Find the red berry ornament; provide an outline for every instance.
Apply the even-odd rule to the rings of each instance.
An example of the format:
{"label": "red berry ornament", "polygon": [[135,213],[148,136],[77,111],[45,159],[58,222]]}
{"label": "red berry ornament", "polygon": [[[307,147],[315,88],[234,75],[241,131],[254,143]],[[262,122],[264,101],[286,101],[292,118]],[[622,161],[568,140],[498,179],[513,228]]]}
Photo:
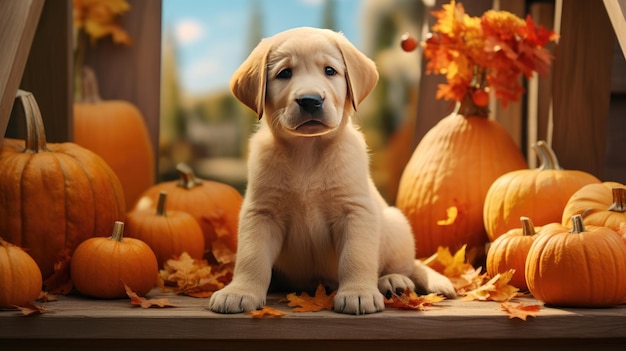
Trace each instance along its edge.
{"label": "red berry ornament", "polygon": [[407,52],[411,52],[415,50],[417,47],[417,40],[413,36],[408,33],[404,33],[401,38],[401,46],[403,50]]}

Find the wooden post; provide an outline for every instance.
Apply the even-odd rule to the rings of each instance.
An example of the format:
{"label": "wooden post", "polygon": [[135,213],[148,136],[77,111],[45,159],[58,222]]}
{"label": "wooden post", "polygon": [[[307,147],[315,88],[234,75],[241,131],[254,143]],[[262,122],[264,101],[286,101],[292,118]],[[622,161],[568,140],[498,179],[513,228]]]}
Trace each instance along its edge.
{"label": "wooden post", "polygon": [[44,0],[4,0],[0,9],[0,47],[2,51],[0,58],[0,144],[4,138],[13,104],[23,73],[42,9],[44,5]]}

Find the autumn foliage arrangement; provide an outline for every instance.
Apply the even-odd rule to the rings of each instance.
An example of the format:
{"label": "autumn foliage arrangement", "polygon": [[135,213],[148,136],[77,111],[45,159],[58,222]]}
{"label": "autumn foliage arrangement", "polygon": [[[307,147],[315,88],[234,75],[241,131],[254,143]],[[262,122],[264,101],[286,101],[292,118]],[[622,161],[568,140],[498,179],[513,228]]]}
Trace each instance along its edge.
{"label": "autumn foliage arrangement", "polygon": [[559,37],[556,33],[536,24],[529,15],[524,20],[509,12],[492,10],[487,11],[480,17],[473,17],[466,14],[463,5],[452,0],[450,4],[444,5],[442,10],[432,12],[437,21],[424,45],[424,55],[428,60],[426,72],[445,75],[447,83],[439,85],[436,97],[448,100],[461,101],[469,92],[477,106],[486,106],[488,101],[483,94],[491,88],[504,107],[511,101],[517,101],[524,90],[519,79],[522,75],[529,79],[535,71],[540,75],[548,73],[552,56],[545,46]]}

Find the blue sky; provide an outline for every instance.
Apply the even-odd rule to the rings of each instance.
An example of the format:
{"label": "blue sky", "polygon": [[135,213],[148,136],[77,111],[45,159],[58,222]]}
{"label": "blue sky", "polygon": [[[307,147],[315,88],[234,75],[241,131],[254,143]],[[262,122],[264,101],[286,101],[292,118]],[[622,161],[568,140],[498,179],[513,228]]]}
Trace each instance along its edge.
{"label": "blue sky", "polygon": [[[248,23],[251,17],[252,0],[163,0],[163,25],[164,37],[168,34],[176,38],[177,54],[179,65],[180,82],[185,92],[195,95],[216,90],[227,86],[231,75],[248,54],[250,49],[249,44]],[[259,0],[263,17],[264,37],[270,36],[286,29],[299,26],[320,26],[322,22],[322,12],[324,0]],[[337,29],[342,32],[359,48],[359,24],[360,0],[336,0],[336,16]]]}

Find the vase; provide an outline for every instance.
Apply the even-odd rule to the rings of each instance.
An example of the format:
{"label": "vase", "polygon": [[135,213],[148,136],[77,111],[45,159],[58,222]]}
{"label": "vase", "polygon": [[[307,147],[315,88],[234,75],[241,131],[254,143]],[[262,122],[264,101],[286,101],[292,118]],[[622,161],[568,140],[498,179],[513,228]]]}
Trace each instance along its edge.
{"label": "vase", "polygon": [[447,247],[453,252],[466,245],[468,250],[477,250],[480,254],[488,240],[483,222],[483,206],[486,194],[493,181],[501,175],[512,170],[528,168],[525,158],[507,131],[497,122],[488,118],[488,108],[477,106],[468,93],[462,101],[458,103],[454,112],[440,120],[434,127],[427,132],[415,149],[400,178],[396,205],[408,218],[414,232],[417,258],[424,258],[436,253],[439,247]]}

